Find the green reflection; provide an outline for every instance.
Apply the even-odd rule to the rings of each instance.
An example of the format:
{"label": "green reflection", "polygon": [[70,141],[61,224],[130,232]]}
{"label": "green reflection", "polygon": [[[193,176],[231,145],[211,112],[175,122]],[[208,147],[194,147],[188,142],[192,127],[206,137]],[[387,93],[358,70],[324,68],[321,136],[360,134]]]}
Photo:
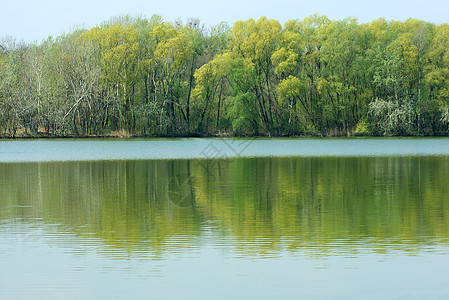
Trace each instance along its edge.
{"label": "green reflection", "polygon": [[277,253],[284,249],[291,251],[313,251],[320,254],[335,251],[349,251],[365,248],[381,252],[395,249],[415,251],[430,244],[447,243],[449,239],[449,157],[391,157],[387,158],[251,158],[227,160],[167,160],[0,164],[0,224],[20,223],[61,224],[57,229],[102,239],[105,246],[134,251],[162,252],[198,245],[204,236],[210,236],[218,244],[225,244],[242,253]]}

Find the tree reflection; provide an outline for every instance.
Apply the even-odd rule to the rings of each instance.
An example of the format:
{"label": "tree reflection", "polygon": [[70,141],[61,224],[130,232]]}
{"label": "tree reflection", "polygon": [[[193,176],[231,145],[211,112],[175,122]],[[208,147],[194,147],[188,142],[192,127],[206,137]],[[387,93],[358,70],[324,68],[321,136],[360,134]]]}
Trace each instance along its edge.
{"label": "tree reflection", "polygon": [[211,242],[221,243],[240,253],[278,253],[282,251],[314,251],[320,255],[335,251],[355,251],[364,248],[382,252],[391,249],[414,250],[432,243],[449,243],[449,157],[378,157],[374,158],[247,158],[210,161],[214,168],[204,168],[208,160],[173,160],[0,164],[0,219],[4,222],[37,218],[48,224],[60,224],[65,230],[97,237],[106,245],[129,251],[143,248],[158,252],[201,244],[200,237],[212,232]]}

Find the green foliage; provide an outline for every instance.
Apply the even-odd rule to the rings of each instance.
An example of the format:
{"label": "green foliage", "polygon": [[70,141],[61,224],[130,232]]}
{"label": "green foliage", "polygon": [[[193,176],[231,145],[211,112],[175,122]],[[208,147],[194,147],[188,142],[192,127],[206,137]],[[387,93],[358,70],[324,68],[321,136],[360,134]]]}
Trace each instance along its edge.
{"label": "green foliage", "polygon": [[297,99],[301,94],[301,92],[304,88],[304,86],[299,79],[295,77],[290,75],[289,77],[281,81],[278,86],[278,90],[279,102],[282,104],[286,104],[289,106],[294,106],[295,104],[295,99]]}
{"label": "green foliage", "polygon": [[358,122],[354,130],[353,134],[357,136],[367,136],[371,135],[371,131],[369,127],[370,127],[369,123],[365,120],[362,120]]}
{"label": "green foliage", "polygon": [[81,30],[36,44],[24,45],[5,39],[0,42],[0,130],[4,136],[31,135],[85,136],[90,135],[106,135],[111,132],[123,130],[135,135],[176,135],[233,133],[240,135],[266,134],[270,135],[299,134],[328,135],[372,134],[383,135],[447,135],[447,109],[449,103],[449,25],[437,25],[413,19],[402,22],[379,19],[366,24],[358,24],[355,19],[333,21],[324,16],[314,15],[302,20],[290,20],[283,27],[278,21],[265,18],[238,21],[231,27],[224,22],[207,29],[196,19],[173,23],[164,22],[158,14],[150,18],[125,16],[117,16],[91,30]]}
{"label": "green foliage", "polygon": [[257,115],[253,105],[254,99],[252,93],[241,93],[229,99],[230,105],[229,113],[232,119],[232,129],[234,134],[238,136],[250,136],[258,133]]}

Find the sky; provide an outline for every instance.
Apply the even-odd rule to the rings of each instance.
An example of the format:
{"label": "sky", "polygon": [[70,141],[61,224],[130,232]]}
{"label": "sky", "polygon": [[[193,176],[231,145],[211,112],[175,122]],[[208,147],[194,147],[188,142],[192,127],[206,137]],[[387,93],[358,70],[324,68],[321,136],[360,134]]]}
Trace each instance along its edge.
{"label": "sky", "polygon": [[224,1],[184,0],[128,0],[124,1],[114,0],[79,0],[75,1],[47,0],[0,0],[0,38],[11,37],[29,43],[35,41],[39,42],[50,36],[54,37],[81,28],[91,28],[98,25],[114,16],[129,14],[133,16],[142,15],[148,17],[158,13],[165,21],[171,22],[178,19],[199,18],[205,26],[212,26],[224,20],[231,25],[236,21],[250,18],[257,19],[262,16],[280,21],[282,24],[291,19],[302,19],[315,13],[326,16],[334,20],[341,20],[351,16],[358,19],[360,23],[366,23],[381,17],[391,20],[403,21],[409,18],[415,18],[437,24],[449,23],[449,0],[372,0],[368,1],[358,0],[341,0],[337,1],[327,0],[228,0]]}

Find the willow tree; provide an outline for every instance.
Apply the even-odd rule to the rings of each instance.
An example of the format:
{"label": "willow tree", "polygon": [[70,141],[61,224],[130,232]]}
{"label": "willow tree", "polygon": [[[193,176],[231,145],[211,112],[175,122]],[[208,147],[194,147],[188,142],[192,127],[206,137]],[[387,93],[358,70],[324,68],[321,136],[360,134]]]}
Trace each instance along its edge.
{"label": "willow tree", "polygon": [[137,61],[139,46],[137,40],[137,33],[133,26],[123,26],[119,24],[102,28],[96,27],[83,34],[80,38],[86,42],[95,43],[99,50],[101,69],[101,76],[102,84],[105,88],[103,95],[107,100],[107,114],[106,118],[111,125],[113,130],[128,128],[131,126],[132,114],[131,108],[133,105],[135,87],[137,76]]}
{"label": "willow tree", "polygon": [[150,34],[152,41],[155,45],[154,52],[154,56],[149,59],[149,65],[153,72],[153,88],[155,92],[155,100],[160,102],[159,124],[161,132],[165,134],[176,133],[186,133],[186,107],[180,101],[185,95],[185,73],[188,68],[188,60],[192,54],[191,43],[184,32],[178,31],[172,24],[164,23],[155,28]]}
{"label": "willow tree", "polygon": [[226,131],[228,130],[226,122],[226,113],[225,98],[229,88],[228,77],[230,75],[231,67],[234,58],[230,52],[216,55],[214,59],[197,69],[195,73],[195,81],[196,85],[193,91],[193,109],[196,117],[194,120],[195,126],[194,130],[200,133]]}
{"label": "willow tree", "polygon": [[[429,90],[429,99],[432,99],[438,111],[437,118],[434,123],[434,132],[439,132],[440,130],[447,131],[449,120],[449,24],[442,24],[435,28],[432,41],[428,51],[424,59],[424,82]],[[443,129],[439,127],[443,125]]]}
{"label": "willow tree", "polygon": [[[298,78],[293,76],[289,76],[289,77],[281,81],[278,86],[278,93],[279,101],[282,110],[288,112],[288,128],[291,133],[295,133],[295,131],[298,131],[298,125],[292,127],[292,120],[295,116],[294,112],[296,112],[297,102],[301,102],[299,110],[305,112],[299,116],[300,123],[303,131],[305,127],[307,118],[304,118],[304,114],[310,114],[307,110],[307,108],[301,98],[301,94],[302,94],[305,88],[305,84],[298,79]],[[286,107],[288,109],[283,109]]]}
{"label": "willow tree", "polygon": [[275,127],[277,127],[277,120],[276,91],[274,77],[274,67],[271,58],[273,54],[277,51],[280,43],[282,26],[275,20],[271,20],[263,17],[256,21],[250,19],[246,21],[240,21],[235,23],[231,32],[230,48],[236,57],[241,59],[247,67],[253,69],[252,78],[254,85],[251,92],[257,104],[258,111],[265,130],[269,133],[275,133]]}

